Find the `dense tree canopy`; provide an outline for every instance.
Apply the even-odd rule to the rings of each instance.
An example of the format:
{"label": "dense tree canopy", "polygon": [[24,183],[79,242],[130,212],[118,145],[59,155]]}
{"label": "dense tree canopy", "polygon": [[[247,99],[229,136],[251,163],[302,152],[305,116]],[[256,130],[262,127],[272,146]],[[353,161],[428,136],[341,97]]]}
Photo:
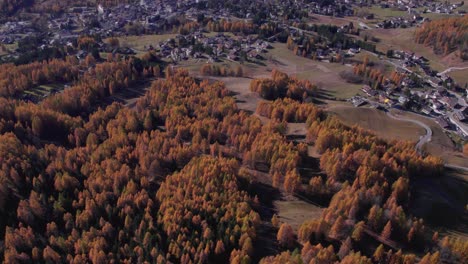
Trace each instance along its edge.
{"label": "dense tree canopy", "polygon": [[[413,217],[409,208],[412,180],[425,177],[441,177],[443,170],[442,160],[434,157],[418,155],[413,143],[384,140],[358,127],[346,126],[311,103],[317,88],[309,82],[302,81],[275,70],[271,79],[252,80],[251,89],[275,101],[264,101],[258,105],[257,113],[269,119],[264,125],[257,117],[237,108],[236,102],[223,83],[194,79],[184,70],[166,69],[166,78],[154,80],[146,93],[130,108],[118,103],[109,104],[104,101],[139,81],[159,77],[160,69],[136,58],[126,59],[110,56],[107,61],[99,62],[88,59],[77,65],[66,59],[20,66],[6,65],[13,75],[27,80],[25,86],[9,85],[9,74],[1,74],[3,88],[0,100],[0,215],[1,257],[6,263],[25,262],[126,262],[227,263],[246,263],[259,254],[255,246],[264,223],[258,199],[249,192],[260,174],[264,184],[271,185],[285,195],[295,194],[328,199],[329,204],[320,218],[308,220],[295,232],[288,223],[280,224],[276,215],[269,216],[278,232],[275,241],[285,249],[292,249],[302,243],[302,249],[263,258],[262,263],[333,263],[337,261],[348,263],[379,261],[415,263],[415,255],[385,250],[390,245],[397,244],[419,252],[426,250],[431,252],[421,260],[431,261],[440,259],[458,261],[466,257],[466,242],[429,235],[423,219]],[[21,101],[17,95],[39,84],[67,80],[71,83],[70,87],[37,103]],[[323,172],[307,179],[300,171],[307,161],[308,148],[313,148],[322,155],[316,168]],[[308,130],[304,142],[289,141],[285,135],[288,122],[303,122]],[[375,239],[386,246],[368,256],[361,253],[363,242]],[[89,70],[79,74],[80,66]]]}
{"label": "dense tree canopy", "polygon": [[465,15],[461,17],[440,19],[425,23],[416,30],[415,37],[416,42],[428,46],[432,47],[435,53],[438,54],[446,55],[456,50],[459,52],[459,56],[464,60],[468,60],[468,16]]}

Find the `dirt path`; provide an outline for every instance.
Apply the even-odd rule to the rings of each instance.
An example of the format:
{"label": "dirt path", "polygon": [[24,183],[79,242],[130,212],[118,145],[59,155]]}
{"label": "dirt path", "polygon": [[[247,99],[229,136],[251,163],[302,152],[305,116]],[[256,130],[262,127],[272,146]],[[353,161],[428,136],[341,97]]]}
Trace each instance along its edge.
{"label": "dirt path", "polygon": [[468,69],[468,65],[467,67],[452,67],[448,68],[445,70],[439,73],[442,75],[443,74],[449,73],[453,71],[463,70]]}

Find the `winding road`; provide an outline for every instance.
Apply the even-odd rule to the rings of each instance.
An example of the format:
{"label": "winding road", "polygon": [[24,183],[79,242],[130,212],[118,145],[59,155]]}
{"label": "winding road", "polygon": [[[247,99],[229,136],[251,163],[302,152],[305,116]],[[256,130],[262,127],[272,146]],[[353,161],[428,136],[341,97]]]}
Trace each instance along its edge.
{"label": "winding road", "polygon": [[[421,154],[422,152],[422,146],[430,141],[431,141],[432,135],[433,134],[431,128],[422,122],[420,121],[409,118],[404,118],[395,116],[387,110],[387,114],[390,118],[401,121],[405,121],[413,123],[418,125],[422,127],[426,130],[426,134],[420,137],[419,141],[417,142],[416,147],[417,151]],[[459,165],[445,163],[447,164],[443,165],[447,168],[458,170],[462,170],[468,172],[468,167],[459,166]]]}
{"label": "winding road", "polygon": [[387,111],[387,115],[391,118],[396,120],[410,122],[418,125],[422,127],[426,130],[426,135],[420,137],[420,138],[416,145],[416,148],[419,153],[421,153],[422,146],[431,140],[432,136],[432,132],[431,128],[422,122],[420,121],[408,118],[404,118],[395,116],[389,111]]}
{"label": "winding road", "polygon": [[[462,170],[468,172],[468,168],[466,167],[456,165],[452,164],[447,164],[443,165],[447,168],[448,168],[456,170]],[[468,179],[466,177],[462,179],[464,179],[464,180],[468,181]]]}
{"label": "winding road", "polygon": [[441,72],[440,74],[444,74],[448,73],[452,71],[463,70],[468,69],[468,67],[453,67],[449,68]]}

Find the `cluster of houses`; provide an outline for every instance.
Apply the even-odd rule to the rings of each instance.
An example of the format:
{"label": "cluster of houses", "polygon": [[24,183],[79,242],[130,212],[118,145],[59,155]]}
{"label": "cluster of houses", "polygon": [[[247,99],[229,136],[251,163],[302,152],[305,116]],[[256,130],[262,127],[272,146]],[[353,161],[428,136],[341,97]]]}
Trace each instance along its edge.
{"label": "cluster of houses", "polygon": [[409,14],[429,13],[452,14],[465,14],[464,10],[455,10],[464,5],[463,0],[457,3],[451,3],[448,1],[430,1],[408,0],[393,0],[389,1],[381,2],[380,7],[383,8],[391,8],[402,11],[408,11]]}
{"label": "cluster of houses", "polygon": [[[342,43],[336,43],[335,46],[328,45],[324,45],[318,46],[314,51],[314,58],[323,62],[331,62],[336,61],[337,57],[339,56],[352,57],[361,52],[361,48],[356,47],[352,47],[347,49],[342,49]],[[298,43],[297,47],[299,55],[304,49],[306,47],[297,41],[300,39],[303,34],[303,30],[292,27],[288,27],[289,29],[289,33],[294,43]],[[338,28],[338,32],[343,31],[347,31],[348,25],[345,25]]]}
{"label": "cluster of houses", "polygon": [[100,27],[95,29],[102,31],[97,33],[105,34],[106,32],[110,32],[114,35],[121,33],[122,34],[128,33],[125,26],[134,24],[139,26],[147,32],[151,32],[155,33],[170,29],[168,27],[176,22],[178,16],[182,14],[187,10],[187,6],[178,5],[176,0],[172,2],[166,1],[162,2],[154,1],[142,1],[138,4],[118,5],[114,7],[106,9],[100,6],[98,8],[98,18]]}
{"label": "cluster of houses", "polygon": [[13,22],[9,21],[11,22],[7,22],[2,25],[0,25],[0,43],[5,44],[12,44],[25,36],[28,36],[33,34],[37,32],[37,31],[33,26],[32,28],[32,23],[29,21],[21,21]]}
{"label": "cluster of houses", "polygon": [[461,1],[457,3],[451,3],[448,1],[435,2],[435,1],[426,2],[425,9],[426,7],[425,12],[430,13],[451,14],[461,14],[461,15],[466,13],[465,10],[462,10],[458,8],[464,5],[464,4],[463,0],[459,0]]}
{"label": "cluster of houses", "polygon": [[416,108],[412,109],[428,116],[434,117],[436,122],[443,128],[458,131],[461,136],[468,138],[468,102],[467,104],[468,97],[464,98],[461,96],[455,94],[442,87],[434,88],[424,91],[411,91],[412,98],[417,100],[420,105]]}
{"label": "cluster of houses", "polygon": [[317,2],[313,2],[307,7],[309,11],[309,14],[316,14],[329,16],[340,17],[353,16],[354,12],[351,4],[355,2],[356,1],[347,0],[343,0],[345,1],[333,1],[333,6],[332,4],[328,5],[322,5],[321,1]]}
{"label": "cluster of houses", "polygon": [[421,24],[429,20],[428,18],[423,17],[419,15],[413,15],[409,17],[393,17],[391,18],[378,23],[374,26],[377,28],[382,28],[386,29],[391,28],[407,28],[416,26]]}
{"label": "cluster of houses", "polygon": [[[233,61],[244,60],[249,60],[254,61],[263,58],[262,54],[266,53],[271,46],[268,42],[259,39],[253,36],[235,36],[223,34],[217,34],[213,36],[208,36],[199,31],[185,35],[178,35],[173,39],[169,39],[161,42],[157,48],[161,56],[170,59],[175,62],[192,58],[207,58],[209,62],[213,62],[218,61],[222,58]],[[155,49],[151,45],[148,50]]]}
{"label": "cluster of houses", "polygon": [[[448,75],[437,73],[428,66],[427,61],[424,57],[417,56],[413,53],[402,51],[394,51],[392,57],[398,59],[402,66],[395,70],[406,74],[399,87],[397,87],[387,84],[381,90],[376,90],[367,85],[363,86],[362,91],[367,95],[367,99],[358,96],[351,99],[351,102],[357,107],[367,103],[374,103],[391,107],[395,107],[408,108],[415,112],[428,116],[433,117],[438,124],[445,129],[457,130],[462,137],[468,137],[468,90],[465,91],[466,97],[448,90],[454,84],[452,79]],[[422,77],[409,68],[416,67],[422,68]],[[420,80],[417,84],[415,81],[415,77]]]}
{"label": "cluster of houses", "polygon": [[429,20],[427,17],[423,17],[422,14],[428,13],[451,14],[456,14],[463,15],[466,13],[463,9],[455,10],[464,4],[462,0],[460,3],[451,4],[447,2],[419,1],[398,1],[381,3],[380,8],[391,8],[396,10],[403,11],[408,13],[408,15],[403,17],[402,16],[392,17],[380,22],[375,25],[376,28],[406,28],[411,27],[418,26],[425,22]]}
{"label": "cluster of houses", "polygon": [[[438,2],[432,1],[406,0],[392,0],[388,1],[381,1],[380,8],[391,8],[395,10],[408,12],[410,16],[406,18],[399,17],[390,19],[378,24],[377,27],[387,28],[408,27],[418,25],[426,20],[419,15],[422,13],[458,14],[464,15],[466,12],[460,8],[464,3],[462,0],[458,3],[451,3],[442,1]],[[315,1],[311,3],[302,3],[304,7],[308,10],[310,15],[317,14],[337,17],[354,16],[354,7],[362,7],[371,6],[372,4],[367,1],[359,0],[338,0],[333,2],[333,4],[325,5],[324,6],[323,1]],[[374,14],[367,14],[363,17],[366,19],[374,19]]]}
{"label": "cluster of houses", "polygon": [[[389,107],[396,105],[399,101],[391,89],[388,89],[376,90],[367,85],[364,85],[361,90],[371,99],[372,99],[377,102],[384,105],[391,106]],[[402,102],[403,105],[406,102]]]}
{"label": "cluster of houses", "polygon": [[437,114],[440,115],[444,115],[455,110],[462,108],[466,103],[463,98],[458,98],[449,93],[445,88],[441,87],[435,89],[431,89],[424,91],[411,91],[412,95],[420,99],[424,104],[421,108],[421,112],[427,115]]}
{"label": "cluster of houses", "polygon": [[[105,8],[100,5],[96,7],[82,6],[75,6],[70,8],[60,15],[54,14],[42,14],[48,17],[47,30],[51,39],[56,43],[65,44],[72,39],[76,39],[80,35],[99,35],[104,38],[121,34],[126,34],[127,24],[138,24],[147,32],[157,33],[166,29],[173,23],[177,23],[176,18],[180,15],[184,14],[192,5],[196,4],[196,0],[190,1],[155,1],[141,0],[139,4],[118,5],[110,8]],[[6,44],[11,44],[28,35],[39,33],[31,21],[22,21],[14,22],[7,22],[0,26],[0,42]]]}
{"label": "cluster of houses", "polygon": [[435,121],[443,128],[449,130],[454,130],[458,132],[458,134],[465,138],[468,138],[468,107],[464,108],[448,114],[446,115],[442,115],[435,118]]}
{"label": "cluster of houses", "polygon": [[467,99],[449,92],[443,86],[436,89],[430,89],[426,91],[416,90],[411,90],[409,96],[402,93],[398,93],[394,92],[390,93],[386,91],[373,89],[365,84],[361,89],[367,96],[367,98],[359,96],[352,97],[350,101],[355,107],[359,107],[368,103],[376,107],[383,107],[381,106],[404,108],[409,104],[412,111],[431,117],[444,129],[453,130],[457,131],[463,137],[468,138],[468,106]]}
{"label": "cluster of houses", "polygon": [[402,63],[402,67],[397,68],[396,70],[407,74],[407,78],[403,81],[402,85],[410,88],[414,88],[415,83],[410,78],[409,80],[408,75],[413,74],[414,70],[409,69],[411,68],[420,70],[424,76],[419,76],[419,79],[425,84],[433,88],[437,88],[441,86],[452,87],[454,83],[453,79],[449,76],[442,73],[438,73],[431,68],[428,63],[428,59],[422,56],[419,56],[412,52],[403,51],[399,50],[394,50],[391,55],[391,58],[398,59]]}

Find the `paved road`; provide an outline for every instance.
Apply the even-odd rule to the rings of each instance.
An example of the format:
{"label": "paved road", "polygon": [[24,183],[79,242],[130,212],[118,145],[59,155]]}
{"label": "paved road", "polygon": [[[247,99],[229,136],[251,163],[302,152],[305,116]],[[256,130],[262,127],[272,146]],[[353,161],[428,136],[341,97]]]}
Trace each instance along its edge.
{"label": "paved road", "polygon": [[416,145],[416,148],[419,153],[421,153],[421,149],[423,145],[430,141],[432,136],[432,132],[431,128],[422,122],[420,121],[409,118],[396,117],[388,111],[387,110],[387,114],[390,118],[398,120],[403,121],[414,123],[422,127],[426,130],[426,135],[420,137],[420,138]]}
{"label": "paved road", "polygon": [[461,130],[463,134],[468,135],[468,125],[467,125],[462,122],[461,122],[454,116],[456,112],[460,112],[458,111],[451,111],[453,112],[449,112],[447,115],[452,123],[454,123],[457,127],[457,128]]}
{"label": "paved road", "polygon": [[[452,164],[445,164],[445,167],[448,168],[458,170],[462,170],[466,172],[468,172],[468,168],[466,167],[464,167]],[[467,181],[468,181],[468,178],[462,178]]]}
{"label": "paved road", "polygon": [[[426,135],[422,136],[421,137],[416,145],[416,148],[419,153],[421,153],[421,150],[422,146],[430,141],[432,136],[432,131],[429,126],[420,121],[409,118],[405,118],[397,117],[393,115],[388,111],[387,114],[389,117],[397,120],[406,121],[414,123],[422,127],[426,130]],[[444,167],[457,170],[461,170],[467,172],[468,172],[468,167],[459,166],[459,165],[444,163]]]}

